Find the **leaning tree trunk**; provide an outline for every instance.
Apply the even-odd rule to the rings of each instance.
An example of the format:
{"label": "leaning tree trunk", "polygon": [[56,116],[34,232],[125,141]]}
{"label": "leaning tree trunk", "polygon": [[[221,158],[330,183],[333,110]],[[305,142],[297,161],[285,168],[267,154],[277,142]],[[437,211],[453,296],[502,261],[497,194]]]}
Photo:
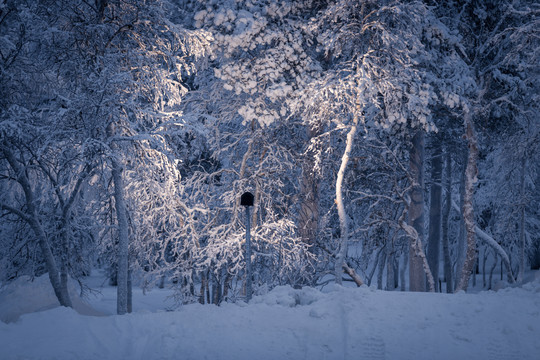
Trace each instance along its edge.
{"label": "leaning tree trunk", "polygon": [[477,175],[478,171],[477,166],[478,150],[476,137],[470,113],[465,112],[465,134],[468,144],[468,155],[465,173],[465,189],[463,205],[463,218],[465,226],[467,243],[466,254],[460,277],[455,291],[467,290],[470,276],[475,264],[476,256],[476,241],[474,211],[473,205],[474,185],[477,180]]}
{"label": "leaning tree trunk", "polygon": [[71,220],[72,213],[71,209],[79,193],[84,181],[90,175],[89,167],[85,166],[84,170],[80,175],[71,193],[67,199],[64,199],[59,189],[59,187],[55,179],[54,181],[51,175],[50,178],[54,185],[58,200],[62,208],[61,227],[61,239],[62,245],[61,270],[60,274],[61,284],[61,288],[63,292],[68,293],[68,284],[69,254],[71,227]]}
{"label": "leaning tree trunk", "polygon": [[[409,225],[415,229],[417,234],[417,239],[410,238],[409,255],[409,291],[425,291],[426,289],[423,260],[418,251],[419,246],[421,249],[424,230],[424,198],[423,194],[424,182],[423,170],[424,164],[424,132],[418,129],[412,140],[412,144],[410,150],[410,170],[413,183],[410,198],[410,205],[408,213],[409,217]],[[419,244],[414,244],[416,240]]]}
{"label": "leaning tree trunk", "polygon": [[444,263],[444,274],[446,282],[446,293],[453,293],[453,277],[449,243],[449,219],[452,203],[452,163],[451,154],[448,148],[446,149],[445,182],[445,186],[446,200],[443,211],[442,220],[442,239]]}
{"label": "leaning tree trunk", "polygon": [[346,265],[345,259],[347,254],[349,237],[347,215],[345,211],[345,207],[343,201],[342,187],[346,168],[348,164],[349,158],[352,148],[357,127],[357,123],[355,120],[347,136],[346,147],[341,160],[341,164],[338,173],[336,183],[336,202],[340,223],[341,237],[336,257],[335,270],[336,281],[338,284],[342,284],[342,278],[343,270]]}
{"label": "leaning tree trunk", "polygon": [[114,195],[118,227],[118,255],[117,282],[117,313],[120,315],[124,314],[128,312],[128,273],[129,269],[128,254],[129,241],[128,234],[128,225],[125,201],[123,178],[122,175],[123,169],[118,159],[112,158],[112,175],[114,187]]}
{"label": "leaning tree trunk", "polygon": [[435,291],[439,291],[438,281],[439,275],[439,260],[441,236],[441,220],[442,188],[441,184],[442,170],[442,147],[439,139],[435,139],[432,157],[432,167],[430,195],[429,223],[428,240],[428,251],[427,253],[428,263],[435,281]]}
{"label": "leaning tree trunk", "polygon": [[39,244],[42,252],[45,258],[46,268],[48,270],[49,278],[55,293],[61,305],[67,307],[72,307],[72,303],[68,292],[67,281],[62,281],[62,277],[60,276],[56,262],[50,246],[48,243],[47,237],[40,222],[35,219],[34,215],[32,215],[29,223],[35,234],[37,235]]}
{"label": "leaning tree trunk", "polygon": [[[503,265],[507,270],[507,278],[509,283],[515,283],[515,279],[512,270],[510,259],[508,255],[498,242],[491,236],[475,225],[474,229],[477,237],[481,241],[486,245],[492,248],[496,254],[501,257],[501,280],[503,275]],[[456,212],[460,212],[459,206],[454,202],[452,202],[452,206]]]}

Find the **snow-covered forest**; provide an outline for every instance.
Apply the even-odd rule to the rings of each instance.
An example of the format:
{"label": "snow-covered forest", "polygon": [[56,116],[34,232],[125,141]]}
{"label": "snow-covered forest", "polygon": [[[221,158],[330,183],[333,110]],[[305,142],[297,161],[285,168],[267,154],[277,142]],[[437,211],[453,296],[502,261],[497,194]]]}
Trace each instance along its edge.
{"label": "snow-covered forest", "polygon": [[[41,297],[44,278],[59,308],[31,321],[44,323],[81,316],[62,307],[78,309],[103,282],[90,281],[99,273],[114,294],[115,305],[100,313],[137,313],[137,291],[168,294],[166,309],[200,314],[180,321],[226,322],[227,316],[245,317],[260,310],[269,321],[273,314],[260,308],[265,302],[312,306],[308,316],[320,319],[354,311],[373,311],[361,306],[365,299],[385,305],[377,310],[399,314],[399,301],[418,318],[422,309],[410,310],[414,303],[450,307],[449,313],[474,316],[472,295],[489,304],[490,311],[505,311],[493,290],[509,287],[501,298],[521,299],[523,306],[507,314],[490,314],[519,322],[512,330],[521,340],[540,336],[540,63],[540,4],[534,0],[437,1],[371,0],[0,0],[0,315],[12,308],[7,296]],[[530,344],[521,352],[503,352],[519,345],[514,341],[502,351],[472,353],[471,358],[530,358],[540,355],[540,348]],[[347,329],[364,345],[377,350],[385,331],[381,324],[372,335],[358,324]],[[355,358],[354,346],[343,353],[293,350],[277,358]],[[104,354],[89,349],[80,358],[133,358],[134,352]],[[39,354],[23,354],[0,345],[0,358],[41,358]],[[234,354],[223,339],[216,346],[229,349],[221,354],[210,351],[208,358],[228,358]],[[14,324],[0,324],[0,332],[11,333],[25,318]],[[245,207],[240,195],[251,192],[254,205]],[[449,353],[427,352],[424,358],[451,358]],[[144,326],[141,319],[129,318],[126,327]],[[140,358],[179,358],[165,352]],[[256,348],[237,354],[242,359],[258,353]],[[331,321],[331,338],[339,338],[337,324]],[[23,311],[1,319],[16,322]],[[273,358],[270,352],[259,347],[261,358]],[[202,349],[186,358],[204,358]],[[163,321],[145,314],[144,322]],[[520,331],[523,319],[535,320]],[[305,346],[318,344],[318,333]],[[396,358],[400,352],[392,350],[385,357]],[[51,353],[44,358],[71,358]],[[28,312],[45,309],[35,305]]]}

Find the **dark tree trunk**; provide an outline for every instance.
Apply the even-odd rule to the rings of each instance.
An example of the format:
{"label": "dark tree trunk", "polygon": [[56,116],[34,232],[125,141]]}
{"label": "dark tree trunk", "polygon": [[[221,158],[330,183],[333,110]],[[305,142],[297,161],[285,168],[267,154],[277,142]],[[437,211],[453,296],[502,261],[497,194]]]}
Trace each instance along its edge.
{"label": "dark tree trunk", "polygon": [[[316,243],[319,220],[319,202],[320,180],[314,172],[314,154],[308,153],[304,158],[302,166],[302,171],[300,183],[300,208],[298,216],[298,229],[299,235],[303,242],[311,245]],[[307,132],[309,140],[317,136],[319,131],[310,128]]]}
{"label": "dark tree trunk", "polygon": [[537,241],[537,243],[535,247],[532,249],[534,250],[531,258],[531,270],[539,270],[540,268],[540,241]]}
{"label": "dark tree trunk", "polygon": [[387,255],[386,251],[384,249],[381,253],[381,260],[379,261],[378,268],[377,285],[377,289],[382,291],[383,287],[383,277],[385,265],[386,265]]}
{"label": "dark tree trunk", "polygon": [[387,271],[386,288],[388,290],[394,290],[397,286],[396,282],[397,278],[396,266],[395,265],[396,260],[395,257],[395,252],[394,241],[392,238],[387,245],[386,267]]}
{"label": "dark tree trunk", "polygon": [[463,265],[465,261],[466,241],[466,236],[465,225],[462,210],[464,205],[466,176],[466,167],[468,155],[468,151],[462,151],[462,170],[461,174],[459,190],[460,196],[460,202],[458,211],[460,215],[459,225],[459,229],[457,242],[457,246],[455,278],[455,284],[458,283],[462,273]]}
{"label": "dark tree trunk", "polygon": [[[424,198],[423,194],[424,182],[424,177],[423,173],[424,167],[424,134],[422,130],[418,130],[412,140],[412,145],[410,151],[410,170],[414,183],[412,189],[410,198],[409,219],[409,225],[415,229],[418,235],[419,246],[422,246],[424,231]],[[423,266],[423,259],[413,245],[412,239],[409,249],[409,291],[426,291],[426,287],[425,274]]]}
{"label": "dark tree trunk", "polygon": [[128,254],[129,241],[128,234],[128,223],[125,202],[123,178],[122,176],[123,168],[117,159],[112,159],[112,175],[114,187],[114,195],[116,211],[118,231],[118,248],[117,255],[118,259],[117,276],[117,280],[118,284],[117,289],[117,313],[120,315],[124,314],[128,312],[128,269],[129,271]]}
{"label": "dark tree trunk", "polygon": [[400,269],[399,275],[401,284],[400,287],[400,291],[406,291],[406,280],[405,282],[406,276],[406,271],[408,264],[408,252],[404,252],[403,257],[403,264]]}
{"label": "dark tree trunk", "polygon": [[523,279],[525,271],[526,253],[526,235],[525,222],[526,214],[525,214],[527,199],[526,200],[525,182],[527,159],[525,154],[523,154],[521,159],[520,174],[520,198],[521,196],[519,215],[519,234],[520,258],[519,262],[520,266],[518,276],[518,282],[523,284]]}
{"label": "dark tree trunk", "polygon": [[205,303],[205,295],[206,283],[207,281],[205,272],[202,272],[201,275],[201,283],[199,299],[199,303],[204,305]]}
{"label": "dark tree trunk", "polygon": [[216,305],[220,304],[222,299],[221,286],[221,282],[219,278],[214,274],[212,274],[213,281],[212,292],[212,303]]}
{"label": "dark tree trunk", "polygon": [[452,261],[450,256],[449,235],[448,233],[449,229],[449,220],[452,203],[452,162],[450,149],[446,148],[445,173],[445,189],[446,199],[442,216],[442,240],[443,246],[444,268],[444,275],[446,282],[446,293],[453,293],[453,282]]}
{"label": "dark tree trunk", "polygon": [[476,247],[476,235],[473,203],[474,185],[477,180],[477,166],[478,150],[476,137],[470,114],[465,113],[465,135],[468,142],[468,159],[465,174],[465,190],[463,208],[463,215],[465,226],[467,242],[466,256],[461,275],[456,287],[456,291],[467,290],[469,279],[476,261],[477,254]]}
{"label": "dark tree trunk", "polygon": [[222,299],[226,301],[228,297],[229,288],[231,287],[232,277],[227,270],[225,276],[225,278],[223,288],[223,290]]}
{"label": "dark tree trunk", "polygon": [[132,293],[133,295],[132,284],[133,286],[132,277],[132,271],[128,269],[127,293],[127,311],[128,313],[132,313],[133,309],[133,303],[132,298],[133,300]]}
{"label": "dark tree trunk", "polygon": [[299,214],[298,226],[299,235],[303,242],[311,245],[315,243],[317,234],[319,217],[319,182],[311,172],[309,164],[304,166],[302,173],[302,177],[300,185],[301,200]]}
{"label": "dark tree trunk", "polygon": [[428,249],[427,253],[428,263],[435,281],[435,291],[439,291],[438,281],[439,275],[439,260],[441,236],[441,220],[442,188],[441,184],[442,172],[442,147],[439,139],[435,139],[435,143],[433,148],[432,161],[432,166],[430,196],[429,230],[428,237]]}

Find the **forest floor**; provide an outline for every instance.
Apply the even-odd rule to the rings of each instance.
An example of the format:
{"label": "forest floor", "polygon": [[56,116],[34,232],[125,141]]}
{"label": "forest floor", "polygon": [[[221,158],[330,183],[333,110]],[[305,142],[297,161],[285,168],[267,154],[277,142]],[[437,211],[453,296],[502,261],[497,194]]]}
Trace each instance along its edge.
{"label": "forest floor", "polygon": [[132,314],[121,316],[114,315],[116,304],[115,288],[108,286],[101,273],[97,271],[86,282],[96,290],[83,299],[74,295],[74,309],[58,307],[46,276],[29,281],[23,277],[0,291],[0,359],[53,359],[57,360],[88,359],[225,359],[310,359],[540,359],[540,271],[530,272],[527,283],[519,287],[508,287],[495,291],[482,291],[456,294],[395,292],[380,291],[366,286],[360,288],[328,286],[321,290],[307,287],[299,290],[286,286],[276,288],[264,295],[254,297],[250,302],[225,303],[220,306],[195,304],[175,307],[171,289],[155,289],[145,293],[139,288],[134,289]]}

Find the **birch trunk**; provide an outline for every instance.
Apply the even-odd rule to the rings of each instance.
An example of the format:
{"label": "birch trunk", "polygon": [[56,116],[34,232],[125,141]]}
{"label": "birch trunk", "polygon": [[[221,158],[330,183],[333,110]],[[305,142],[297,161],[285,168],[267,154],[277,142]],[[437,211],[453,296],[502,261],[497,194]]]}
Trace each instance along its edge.
{"label": "birch trunk", "polygon": [[[435,288],[434,279],[428,264],[427,259],[422,247],[418,234],[414,228],[408,224],[404,220],[408,213],[409,205],[410,204],[406,203],[402,214],[398,220],[398,224],[406,233],[410,240],[410,246],[413,253],[421,260],[422,268],[425,274],[425,278],[424,276],[420,277],[427,280],[429,287],[429,292],[434,292]],[[411,253],[409,251],[409,256]]]}
{"label": "birch trunk", "polygon": [[424,198],[423,194],[424,182],[423,170],[424,166],[424,134],[422,130],[417,131],[412,140],[412,145],[410,151],[410,170],[413,182],[410,196],[411,200],[408,212],[409,218],[409,225],[416,230],[417,236],[416,240],[410,237],[409,256],[409,291],[425,291],[426,288],[423,265],[423,260],[418,251],[422,246],[422,241],[424,233]]}
{"label": "birch trunk", "polygon": [[350,276],[358,287],[362,286],[364,284],[363,280],[352,268],[347,265],[349,264],[344,264],[343,268],[344,272]]}
{"label": "birch trunk", "polygon": [[347,215],[345,211],[345,207],[343,201],[342,187],[345,173],[348,163],[354,140],[355,134],[357,130],[356,120],[352,125],[347,137],[345,150],[341,160],[341,164],[338,173],[336,183],[336,203],[340,222],[341,236],[336,258],[335,271],[336,283],[342,285],[342,277],[344,266],[346,265],[345,260],[347,254],[349,237]]}
{"label": "birch trunk", "polygon": [[435,139],[432,157],[432,168],[430,194],[429,225],[428,238],[428,250],[427,254],[429,266],[435,280],[435,291],[439,291],[438,281],[439,277],[439,260],[441,236],[441,225],[442,191],[441,181],[442,175],[442,147],[439,139]]}
{"label": "birch trunk", "polygon": [[477,166],[478,150],[476,137],[472,121],[470,117],[470,113],[465,112],[465,134],[468,144],[468,156],[465,174],[465,182],[463,208],[463,218],[465,226],[467,243],[466,254],[465,259],[459,280],[456,288],[456,292],[462,290],[466,291],[468,286],[470,276],[475,264],[476,256],[476,241],[474,211],[473,205],[474,185],[477,180],[477,175],[478,171]]}

